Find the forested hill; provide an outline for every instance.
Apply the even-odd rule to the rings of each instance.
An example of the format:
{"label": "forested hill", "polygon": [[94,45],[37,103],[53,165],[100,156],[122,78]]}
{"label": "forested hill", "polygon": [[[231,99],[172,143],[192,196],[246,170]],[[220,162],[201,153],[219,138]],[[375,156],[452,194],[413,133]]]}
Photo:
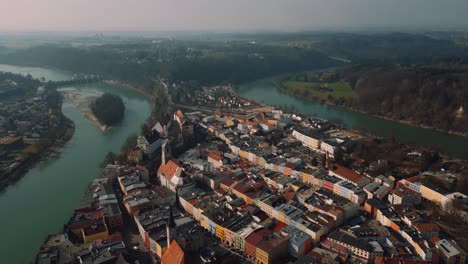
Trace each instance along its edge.
{"label": "forested hill", "polygon": [[108,45],[85,47],[59,46],[53,45],[39,46],[13,52],[6,55],[0,56],[0,63],[40,66],[49,66],[80,73],[87,73],[98,74],[107,78],[116,79],[132,83],[142,83],[160,76],[171,80],[186,81],[193,80],[206,85],[218,84],[222,82],[239,83],[288,72],[316,69],[332,66],[336,63],[323,53],[310,49],[300,49],[280,46],[258,45],[246,42],[238,43],[214,43],[171,41],[162,41],[157,43],[147,42],[132,44]]}
{"label": "forested hill", "polygon": [[363,61],[376,61],[390,63],[403,63],[407,64],[418,63],[431,63],[441,58],[458,58],[468,56],[468,50],[466,45],[460,45],[449,39],[437,38],[419,34],[391,33],[384,33],[380,34],[338,34],[325,36],[313,44],[317,49],[332,56],[342,57],[354,61],[352,62]]}
{"label": "forested hill", "polygon": [[363,65],[348,67],[340,72],[340,77],[351,83],[359,99],[352,102],[338,102],[340,104],[373,114],[397,120],[409,121],[421,125],[430,126],[449,131],[468,133],[468,60],[447,61],[429,65],[408,66],[394,65]]}

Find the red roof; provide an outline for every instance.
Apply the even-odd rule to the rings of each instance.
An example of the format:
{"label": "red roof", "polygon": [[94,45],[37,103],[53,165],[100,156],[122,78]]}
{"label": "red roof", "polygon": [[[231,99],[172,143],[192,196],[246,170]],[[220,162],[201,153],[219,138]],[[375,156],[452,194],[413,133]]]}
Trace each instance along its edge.
{"label": "red roof", "polygon": [[141,171],[148,172],[148,169],[144,166],[139,164],[135,166],[135,168]]}
{"label": "red roof", "polygon": [[414,183],[415,182],[419,181],[420,179],[420,177],[418,176],[415,176],[405,179],[406,181]]}
{"label": "red roof", "polygon": [[225,185],[229,187],[235,182],[231,179],[228,178],[224,180],[219,183]]}
{"label": "red roof", "polygon": [[243,184],[239,182],[237,182],[237,183],[234,187],[233,189],[241,193],[245,193],[249,191],[250,189],[250,187]]}
{"label": "red roof", "polygon": [[133,149],[129,151],[128,156],[133,157],[138,157],[140,153],[140,149]]}
{"label": "red roof", "polygon": [[417,230],[422,233],[431,232],[439,232],[440,230],[439,226],[437,224],[431,223],[415,223],[414,225]]}
{"label": "red roof", "polygon": [[245,241],[254,246],[257,246],[263,239],[263,237],[270,235],[272,232],[266,229],[262,228],[253,232],[247,237],[246,237]]}
{"label": "red roof", "polygon": [[157,172],[158,172],[158,174],[162,173],[163,174],[170,180],[174,175],[179,167],[179,164],[177,160],[170,160],[165,164],[161,164]]}
{"label": "red roof", "polygon": [[364,176],[356,172],[338,164],[334,164],[333,166],[333,170],[332,170],[335,174],[339,175],[344,178],[352,182],[356,183],[360,181],[364,178]]}
{"label": "red roof", "polygon": [[288,225],[280,221],[278,221],[273,228],[273,232],[279,233],[277,232],[279,232],[287,226],[288,226]]}
{"label": "red roof", "polygon": [[417,194],[417,192],[409,188],[402,184],[400,184],[397,186],[399,187],[392,190],[392,194],[396,195],[400,197],[403,197],[407,195],[412,195]]}
{"label": "red roof", "polygon": [[264,237],[262,241],[257,245],[258,248],[268,253],[278,249],[277,248],[282,244],[286,242],[285,241],[289,240],[290,237],[288,236],[283,237],[275,236],[266,236],[268,237]]}
{"label": "red roof", "polygon": [[291,190],[287,190],[283,195],[283,197],[287,200],[285,201],[289,201],[292,200],[295,196],[295,192]]}
{"label": "red roof", "polygon": [[90,216],[92,219],[96,219],[104,217],[104,211],[105,210],[101,209],[99,210],[98,210],[90,214]]}
{"label": "red roof", "polygon": [[176,241],[177,240],[172,240],[172,241],[169,247],[162,257],[161,261],[162,261],[163,264],[180,264],[185,263],[184,255],[185,255],[183,250],[182,249]]}
{"label": "red roof", "polygon": [[222,161],[222,158],[221,153],[217,152],[209,152],[208,155],[208,157],[217,161]]}

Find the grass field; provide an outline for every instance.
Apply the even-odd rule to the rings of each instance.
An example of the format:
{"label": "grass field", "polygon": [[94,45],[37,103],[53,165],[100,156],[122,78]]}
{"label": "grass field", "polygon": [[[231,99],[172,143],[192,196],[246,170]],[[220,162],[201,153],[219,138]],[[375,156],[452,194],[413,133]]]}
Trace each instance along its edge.
{"label": "grass field", "polygon": [[311,99],[315,99],[324,100],[328,101],[330,95],[334,98],[352,99],[357,98],[357,94],[353,91],[348,82],[340,81],[329,83],[301,82],[302,81],[281,81],[280,84],[284,90],[285,90],[296,95],[305,97]]}

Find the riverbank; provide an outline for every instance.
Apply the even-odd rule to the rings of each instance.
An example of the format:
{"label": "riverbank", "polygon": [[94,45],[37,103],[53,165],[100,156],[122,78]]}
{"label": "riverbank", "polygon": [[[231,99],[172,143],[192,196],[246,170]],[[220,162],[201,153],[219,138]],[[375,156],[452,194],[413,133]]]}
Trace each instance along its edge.
{"label": "riverbank", "polygon": [[327,100],[317,100],[312,98],[306,97],[301,96],[297,94],[286,89],[279,84],[279,80],[275,80],[276,88],[282,92],[286,93],[292,96],[302,99],[315,102],[332,106],[367,115],[387,120],[396,122],[407,125],[425,129],[430,129],[448,134],[453,135],[468,137],[468,132],[462,133],[464,132],[450,131],[441,129],[431,126],[419,124],[415,121],[403,120],[394,119],[387,117],[374,114],[361,110],[349,107],[338,105],[331,102]]}
{"label": "riverbank", "polygon": [[84,117],[101,131],[104,132],[111,128],[111,127],[102,124],[94,114],[91,109],[91,104],[96,98],[103,93],[96,93],[95,95],[91,95],[81,99],[83,93],[76,89],[62,89],[60,91],[64,97],[64,101],[76,108]]}
{"label": "riverbank", "polygon": [[104,80],[103,82],[108,84],[115,85],[119,85],[124,87],[128,89],[136,91],[145,96],[149,98],[151,98],[152,105],[151,106],[151,115],[149,119],[148,119],[146,123],[149,127],[153,126],[156,120],[155,119],[155,114],[157,110],[156,107],[156,97],[157,95],[151,93],[144,89],[143,88],[132,85],[131,84],[116,80]]}
{"label": "riverbank", "polygon": [[63,126],[57,129],[63,132],[49,145],[45,147],[36,153],[32,154],[20,164],[12,171],[7,174],[0,182],[0,192],[4,191],[8,187],[14,184],[27,174],[27,172],[39,163],[45,161],[49,159],[58,157],[63,149],[65,145],[73,136],[75,131],[75,127],[73,122],[62,114]]}
{"label": "riverbank", "polygon": [[[96,181],[102,180],[110,176],[105,173],[106,169],[100,168],[98,173],[94,175],[93,181],[89,182],[84,190],[83,190],[80,202],[80,208],[88,207],[92,206],[92,201],[94,201],[94,196],[92,196],[96,194]],[[134,87],[130,85],[125,85],[119,82],[113,81],[106,81],[106,83],[114,85],[119,85],[137,92],[143,95],[148,98],[149,97],[153,99],[158,95],[152,95],[149,93],[140,89]],[[150,115],[145,122],[147,123],[151,120],[155,118],[154,113],[156,112],[152,111]],[[41,246],[41,250],[45,244],[52,235],[49,234],[47,238],[43,241],[43,245]],[[82,108],[87,102],[86,100],[77,105]],[[95,115],[85,116],[87,119],[92,117]],[[154,110],[156,105],[152,104],[152,109]],[[122,146],[119,151],[121,152],[125,146]],[[150,258],[149,252],[145,256]],[[123,235],[128,237],[128,234],[124,233]],[[129,228],[124,228],[125,231]],[[130,221],[134,221],[131,218]],[[128,241],[126,239],[126,244]],[[72,96],[76,96],[76,94]],[[123,210],[123,208],[120,209]]]}

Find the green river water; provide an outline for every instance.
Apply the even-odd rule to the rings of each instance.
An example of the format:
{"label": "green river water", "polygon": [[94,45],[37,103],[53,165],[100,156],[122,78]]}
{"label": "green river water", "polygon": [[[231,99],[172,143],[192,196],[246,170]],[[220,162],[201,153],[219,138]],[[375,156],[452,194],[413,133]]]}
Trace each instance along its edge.
{"label": "green river water", "polygon": [[255,100],[259,102],[271,105],[281,105],[294,106],[294,109],[299,113],[312,115],[338,123],[346,127],[368,132],[375,135],[388,138],[394,135],[399,142],[410,144],[416,146],[426,146],[433,145],[439,150],[443,152],[457,157],[468,158],[468,137],[459,136],[436,130],[417,127],[349,110],[293,96],[279,90],[276,85],[274,78],[267,78],[239,86],[238,92],[241,96]]}
{"label": "green river water", "polygon": [[[59,232],[70,217],[73,209],[78,206],[86,187],[101,170],[99,166],[106,154],[110,151],[118,152],[128,136],[138,134],[141,126],[150,116],[151,108],[151,102],[148,98],[134,90],[116,85],[99,83],[75,87],[83,98],[101,92],[110,91],[121,96],[126,106],[125,117],[121,125],[105,132],[101,131],[84,117],[73,105],[66,103],[62,107],[64,114],[73,121],[76,127],[75,133],[70,141],[66,144],[62,153],[57,157],[39,163],[14,185],[10,186],[0,194],[0,263],[29,263],[34,261],[34,257],[42,242],[46,239],[47,235]],[[6,71],[24,74],[29,74],[37,78],[44,77],[48,80],[64,80],[71,79],[72,74],[63,71],[35,68],[0,65],[0,71]]]}
{"label": "green river water", "polygon": [[[76,127],[74,136],[66,145],[61,155],[38,164],[26,174],[23,178],[0,194],[0,249],[1,263],[27,263],[33,261],[35,253],[48,234],[56,233],[60,231],[79,202],[87,185],[100,171],[99,165],[108,151],[118,151],[128,136],[139,132],[140,127],[150,115],[151,103],[149,99],[137,92],[120,86],[101,83],[76,87],[83,96],[97,92],[111,91],[123,97],[126,107],[125,118],[122,125],[106,132],[101,132],[92,124],[71,104],[65,103],[63,107],[64,114],[74,122]],[[399,123],[340,108],[295,97],[282,92],[277,89],[273,78],[268,78],[239,86],[239,95],[272,105],[293,105],[298,112],[312,115],[338,122],[347,127],[366,131],[382,137],[396,136],[399,141],[419,146],[436,145],[441,151],[460,157],[468,158],[468,138],[449,134],[431,129],[425,129]],[[70,73],[48,69],[0,65],[0,71],[6,71],[25,74],[30,74],[34,77],[44,77],[48,80],[64,80],[72,78]]]}

